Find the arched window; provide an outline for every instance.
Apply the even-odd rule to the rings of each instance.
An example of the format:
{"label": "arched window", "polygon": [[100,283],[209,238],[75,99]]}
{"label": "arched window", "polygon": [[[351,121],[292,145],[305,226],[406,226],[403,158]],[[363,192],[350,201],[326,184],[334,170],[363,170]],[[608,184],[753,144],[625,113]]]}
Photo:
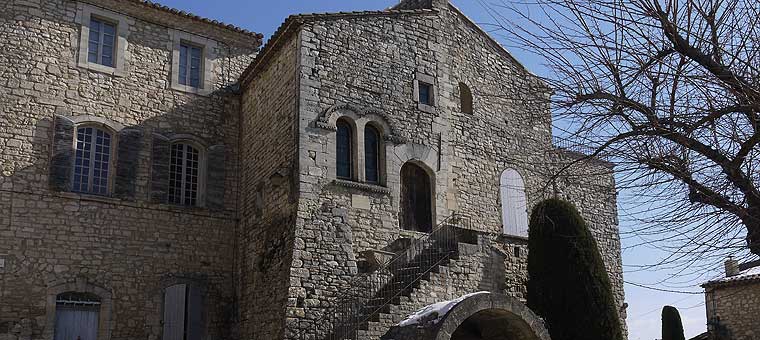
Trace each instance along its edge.
{"label": "arched window", "polygon": [[505,235],[521,237],[528,237],[528,228],[527,203],[523,179],[519,173],[513,169],[507,169],[502,173],[500,181],[500,194],[502,209],[503,232]]}
{"label": "arched window", "polygon": [[380,179],[381,173],[380,169],[381,163],[381,136],[378,130],[374,127],[370,125],[366,125],[364,133],[364,138],[365,142],[364,146],[365,150],[365,177],[367,182],[372,183],[380,183]]}
{"label": "arched window", "polygon": [[105,130],[90,126],[85,126],[77,128],[76,139],[75,160],[72,187],[73,191],[83,193],[101,195],[107,195],[109,192],[109,177],[111,173],[112,149],[112,134]]}
{"label": "arched window", "polygon": [[174,143],[171,147],[170,162],[169,185],[168,199],[169,203],[190,206],[198,206],[200,169],[200,158],[201,154],[199,149],[188,143]]}
{"label": "arched window", "polygon": [[459,82],[460,98],[460,104],[461,112],[471,114],[473,113],[473,99],[472,94],[469,88],[466,84]]}
{"label": "arched window", "polygon": [[199,288],[195,286],[186,284],[176,284],[165,289],[164,296],[163,331],[162,340],[201,340],[204,331],[203,322],[203,296]]}
{"label": "arched window", "polygon": [[90,293],[66,292],[56,295],[55,335],[53,340],[67,340],[71,339],[80,340],[98,340],[99,317],[101,304],[101,299],[97,296]]}
{"label": "arched window", "polygon": [[402,229],[424,232],[428,232],[432,231],[432,185],[430,175],[422,168],[416,164],[408,162],[401,167],[401,216],[400,221]]}
{"label": "arched window", "polygon": [[353,140],[352,125],[342,118],[337,121],[336,148],[336,174],[338,178],[349,179],[353,179]]}

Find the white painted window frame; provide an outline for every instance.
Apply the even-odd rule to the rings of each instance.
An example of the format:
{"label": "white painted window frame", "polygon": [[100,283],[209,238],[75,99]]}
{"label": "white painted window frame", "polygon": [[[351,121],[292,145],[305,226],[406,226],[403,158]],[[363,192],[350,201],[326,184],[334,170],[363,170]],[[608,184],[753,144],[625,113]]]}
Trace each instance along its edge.
{"label": "white painted window frame", "polygon": [[[217,42],[211,39],[195,35],[182,31],[173,29],[169,29],[169,33],[171,37],[171,49],[172,53],[171,66],[171,78],[170,87],[174,90],[205,96],[210,95],[215,89],[216,78],[215,75]],[[179,84],[180,45],[184,43],[202,48],[202,57],[200,77],[200,87],[196,87]]]}
{"label": "white painted window frame", "polygon": [[[126,76],[127,65],[130,59],[130,55],[128,51],[128,43],[129,29],[134,23],[133,19],[123,15],[79,2],[77,5],[77,13],[74,21],[79,24],[80,29],[77,64],[79,67],[98,72],[121,77]],[[90,33],[90,20],[93,16],[99,20],[111,23],[116,26],[116,45],[114,48],[114,68],[96,63],[92,63],[88,61],[88,49]]]}

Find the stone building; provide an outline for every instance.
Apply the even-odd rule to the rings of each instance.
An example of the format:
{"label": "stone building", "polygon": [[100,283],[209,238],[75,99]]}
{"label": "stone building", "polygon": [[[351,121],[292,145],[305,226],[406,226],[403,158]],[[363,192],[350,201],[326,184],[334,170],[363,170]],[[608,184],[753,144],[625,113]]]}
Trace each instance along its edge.
{"label": "stone building", "polygon": [[[542,323],[523,305],[526,277],[528,211],[538,200],[558,194],[575,203],[592,228],[607,265],[622,320],[625,316],[615,190],[611,164],[598,160],[578,161],[579,153],[553,146],[548,87],[454,6],[443,0],[406,0],[387,10],[290,16],[264,46],[258,34],[141,0],[7,0],[0,3],[0,147],[0,340],[232,339],[363,339],[392,338],[479,339],[490,331],[525,339],[547,339]],[[448,308],[430,313],[431,308],[442,304]],[[411,314],[425,317],[404,321]]]}
{"label": "stone building", "polygon": [[726,277],[708,282],[702,285],[705,290],[705,302],[708,327],[708,332],[700,336],[705,339],[760,340],[760,280],[760,260],[740,264],[734,259],[730,259],[725,262]]}

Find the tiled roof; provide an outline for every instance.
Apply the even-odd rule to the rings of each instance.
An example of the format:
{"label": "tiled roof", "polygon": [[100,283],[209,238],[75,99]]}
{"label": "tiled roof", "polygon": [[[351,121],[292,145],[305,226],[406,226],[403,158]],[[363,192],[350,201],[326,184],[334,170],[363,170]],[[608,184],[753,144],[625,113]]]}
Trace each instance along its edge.
{"label": "tiled roof", "polygon": [[191,19],[214,25],[240,33],[252,36],[257,39],[263,39],[263,34],[250,31],[234,25],[228,24],[215,20],[199,16],[189,12],[170,7],[148,0],[129,0],[129,1],[159,10],[178,15]]}
{"label": "tiled roof", "polygon": [[709,286],[722,285],[743,282],[750,282],[755,281],[760,282],[760,265],[755,267],[749,268],[742,271],[737,275],[726,277],[708,282],[703,285],[703,287]]}

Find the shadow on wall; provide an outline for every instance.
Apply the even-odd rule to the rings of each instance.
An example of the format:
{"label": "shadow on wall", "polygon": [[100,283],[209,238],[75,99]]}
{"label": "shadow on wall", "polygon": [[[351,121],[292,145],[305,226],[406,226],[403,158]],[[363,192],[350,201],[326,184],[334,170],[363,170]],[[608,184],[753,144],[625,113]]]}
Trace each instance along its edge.
{"label": "shadow on wall", "polygon": [[[208,327],[205,333],[221,339],[235,338],[237,317],[233,307],[236,303],[233,276],[234,248],[229,240],[234,240],[236,178],[230,175],[237,172],[238,102],[232,89],[224,89],[205,97],[178,94],[167,90],[165,101],[177,104],[172,110],[134,125],[125,126],[101,116],[82,115],[59,101],[60,105],[44,104],[49,101],[33,96],[21,112],[9,114],[27,117],[32,113],[40,113],[34,126],[24,126],[22,119],[12,119],[17,125],[9,128],[20,134],[0,154],[0,302],[0,340],[43,339],[49,301],[48,288],[68,282],[81,281],[109,290],[114,296],[114,309],[142,311],[130,320],[111,320],[119,323],[121,332],[145,331],[145,338],[160,338],[163,306],[163,292],[166,282],[189,279],[204,287],[205,315]],[[92,127],[111,133],[112,149],[108,161],[109,177],[106,195],[81,194],[73,192],[75,165],[75,142],[78,127]],[[198,182],[206,188],[198,206],[190,207],[168,204],[169,177],[171,145],[176,142],[187,142],[201,149],[200,172],[207,175]],[[201,228],[214,228],[209,238],[203,238]],[[126,326],[135,320],[147,320],[144,325]]]}

